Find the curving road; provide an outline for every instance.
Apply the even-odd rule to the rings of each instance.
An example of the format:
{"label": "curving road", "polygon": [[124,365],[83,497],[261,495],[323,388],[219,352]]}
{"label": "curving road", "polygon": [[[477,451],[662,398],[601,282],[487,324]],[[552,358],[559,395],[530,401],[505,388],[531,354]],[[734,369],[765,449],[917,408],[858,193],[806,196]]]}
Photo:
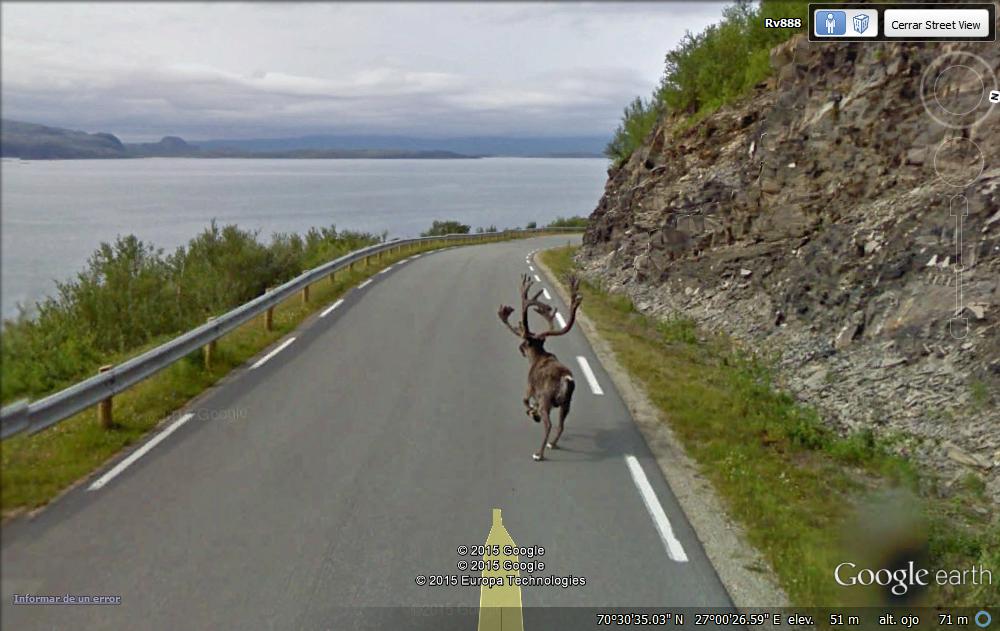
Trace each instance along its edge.
{"label": "curving road", "polygon": [[[16,520],[2,529],[2,620],[9,629],[229,629],[476,628],[479,587],[418,587],[415,576],[469,574],[456,569],[458,546],[484,544],[491,525],[491,508],[502,508],[504,526],[519,546],[544,546],[545,570],[536,574],[586,577],[586,586],[522,588],[525,629],[583,628],[579,622],[560,625],[557,607],[731,606],[731,602],[611,382],[579,330],[547,344],[575,373],[578,386],[561,449],[539,464],[530,458],[541,439],[541,428],[524,415],[521,400],[528,366],[495,313],[500,302],[517,305],[518,280],[530,251],[566,243],[564,236],[443,250],[405,262],[348,293],[337,307],[306,322],[278,353],[265,353],[193,403],[168,435],[161,431],[123,466],[120,459],[85,483],[33,518]],[[120,605],[13,605],[14,594],[121,596]],[[576,357],[585,358],[603,395],[595,394]]]}

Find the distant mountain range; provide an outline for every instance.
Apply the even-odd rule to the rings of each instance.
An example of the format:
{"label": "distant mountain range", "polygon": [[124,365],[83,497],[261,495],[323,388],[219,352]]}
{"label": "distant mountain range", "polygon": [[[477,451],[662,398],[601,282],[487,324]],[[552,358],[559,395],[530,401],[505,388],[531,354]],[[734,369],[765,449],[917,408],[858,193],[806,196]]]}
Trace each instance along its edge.
{"label": "distant mountain range", "polygon": [[197,141],[197,145],[203,149],[224,150],[238,150],[248,152],[292,151],[315,149],[370,150],[446,151],[471,156],[554,157],[602,157],[608,138],[600,136],[545,137],[513,137],[477,136],[446,138],[427,138],[403,136],[355,135],[311,135],[302,137],[235,140],[207,140]]}
{"label": "distant mountain range", "polygon": [[155,143],[124,143],[111,133],[90,133],[4,119],[0,123],[0,156],[28,159],[78,159],[168,157],[224,158],[320,158],[339,159],[362,158],[398,158],[455,159],[490,156],[543,157],[601,157],[606,139],[597,137],[517,138],[497,137],[472,137],[433,139],[402,136],[352,136],[318,135],[289,138],[197,141],[195,145],[175,136],[168,136]]}

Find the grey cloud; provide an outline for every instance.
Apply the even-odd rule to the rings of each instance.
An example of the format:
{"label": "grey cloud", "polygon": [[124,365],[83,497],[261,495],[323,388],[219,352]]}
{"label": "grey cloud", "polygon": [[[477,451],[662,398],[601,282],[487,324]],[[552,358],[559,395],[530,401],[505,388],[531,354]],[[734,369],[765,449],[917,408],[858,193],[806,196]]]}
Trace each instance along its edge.
{"label": "grey cloud", "polygon": [[[471,5],[444,3],[432,5],[295,5],[294,11],[275,5],[145,5],[142,13],[133,5],[55,5],[9,4],[4,6],[2,99],[5,116],[43,123],[119,133],[128,139],[146,139],[170,133],[196,138],[210,136],[253,136],[324,132],[451,134],[606,134],[614,127],[623,105],[636,94],[648,94],[657,81],[664,53],[683,33],[687,24],[696,30],[718,17],[719,5],[691,4],[567,5]],[[53,6],[66,8],[53,23]]]}

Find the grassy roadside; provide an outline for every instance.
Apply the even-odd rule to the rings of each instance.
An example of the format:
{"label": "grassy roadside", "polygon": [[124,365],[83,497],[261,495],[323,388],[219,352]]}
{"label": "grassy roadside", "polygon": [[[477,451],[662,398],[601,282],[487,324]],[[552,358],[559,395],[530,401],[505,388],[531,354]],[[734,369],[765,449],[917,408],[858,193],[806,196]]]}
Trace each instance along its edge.
{"label": "grassy roadside", "polygon": [[[310,290],[310,303],[303,304],[298,296],[290,298],[274,309],[273,331],[265,331],[261,317],[250,321],[218,341],[211,369],[206,369],[200,352],[191,355],[114,398],[114,416],[116,427],[108,432],[97,423],[95,410],[87,410],[35,435],[17,435],[0,443],[0,506],[4,518],[44,505],[74,483],[99,467],[123,448],[138,440],[167,416],[267,347],[291,331],[308,316],[326,306],[361,281],[390,265],[415,253],[446,247],[453,244],[443,243],[436,246],[430,245],[386,256],[367,267],[361,266],[352,271],[339,271],[332,282],[325,280],[313,284]],[[109,358],[109,363],[117,363],[167,340],[158,340],[124,356]]]}
{"label": "grassy roadside", "polygon": [[[723,337],[705,336],[690,319],[679,317],[661,321],[640,314],[626,297],[609,294],[588,282],[582,282],[583,310],[613,349],[620,363],[643,388],[727,506],[730,516],[744,526],[752,543],[766,556],[795,606],[876,605],[882,594],[844,589],[833,581],[833,570],[840,562],[853,561],[860,568],[895,567],[887,560],[905,550],[920,549],[921,567],[964,570],[978,564],[992,570],[994,585],[933,586],[917,604],[982,606],[996,600],[996,579],[1000,569],[1000,530],[996,516],[982,515],[971,508],[984,505],[981,488],[972,477],[944,497],[932,480],[922,479],[910,463],[891,454],[887,445],[866,434],[840,438],[825,428],[815,412],[775,389],[767,360],[744,353]],[[573,246],[541,252],[542,260],[560,279],[573,270]]]}

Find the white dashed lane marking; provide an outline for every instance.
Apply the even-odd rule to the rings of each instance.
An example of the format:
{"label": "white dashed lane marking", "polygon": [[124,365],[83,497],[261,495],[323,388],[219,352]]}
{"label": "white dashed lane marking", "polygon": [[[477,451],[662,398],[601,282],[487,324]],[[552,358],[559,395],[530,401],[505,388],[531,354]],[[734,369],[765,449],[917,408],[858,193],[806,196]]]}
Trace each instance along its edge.
{"label": "white dashed lane marking", "polygon": [[257,369],[279,353],[296,340],[295,336],[287,340],[253,364],[250,369]]}
{"label": "white dashed lane marking", "polygon": [[602,395],[604,394],[597,380],[595,375],[585,357],[581,356],[577,356],[577,360],[592,391],[596,395]]}
{"label": "white dashed lane marking", "polygon": [[339,299],[334,303],[323,311],[320,315],[321,318],[325,317],[334,310],[341,305],[344,301],[343,299]]}
{"label": "white dashed lane marking", "polygon": [[674,534],[670,523],[638,460],[633,455],[629,454],[624,457],[628,468],[650,515],[665,547],[669,558],[676,562],[687,562],[688,558],[680,542]]}
{"label": "white dashed lane marking", "polygon": [[187,422],[195,415],[192,413],[186,413],[179,418],[171,425],[144,444],[106,473],[95,481],[88,487],[87,491],[95,491],[100,489],[120,474],[131,465]]}

